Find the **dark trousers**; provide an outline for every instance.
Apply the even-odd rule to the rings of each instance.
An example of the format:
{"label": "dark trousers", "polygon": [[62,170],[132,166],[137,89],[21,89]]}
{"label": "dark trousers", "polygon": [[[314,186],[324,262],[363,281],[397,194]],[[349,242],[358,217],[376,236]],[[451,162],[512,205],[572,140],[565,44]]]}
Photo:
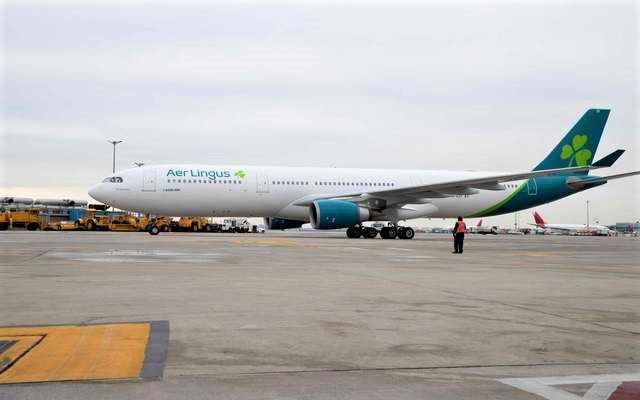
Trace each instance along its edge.
{"label": "dark trousers", "polygon": [[457,253],[462,253],[463,251],[464,233],[456,233],[454,236],[454,251]]}

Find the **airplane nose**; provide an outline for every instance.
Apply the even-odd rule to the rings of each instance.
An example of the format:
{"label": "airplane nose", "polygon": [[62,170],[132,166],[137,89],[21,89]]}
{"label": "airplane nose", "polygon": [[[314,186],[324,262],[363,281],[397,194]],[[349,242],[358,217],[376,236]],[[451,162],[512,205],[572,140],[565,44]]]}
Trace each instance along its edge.
{"label": "airplane nose", "polygon": [[88,194],[94,199],[102,202],[101,196],[100,195],[102,191],[101,188],[102,185],[100,184],[96,185],[95,185],[88,190]]}

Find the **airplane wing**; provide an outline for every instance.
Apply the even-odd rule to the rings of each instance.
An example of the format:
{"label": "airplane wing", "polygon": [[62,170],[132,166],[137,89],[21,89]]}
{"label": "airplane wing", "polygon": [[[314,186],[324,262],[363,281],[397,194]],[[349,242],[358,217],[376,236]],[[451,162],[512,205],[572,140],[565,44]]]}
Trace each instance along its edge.
{"label": "airplane wing", "polygon": [[505,186],[500,183],[546,176],[580,172],[604,167],[589,165],[589,166],[562,168],[514,173],[478,176],[469,179],[435,182],[423,185],[365,192],[358,192],[341,196],[320,194],[306,196],[293,202],[292,205],[301,206],[310,206],[315,200],[324,199],[329,199],[349,201],[365,205],[374,209],[384,209],[393,206],[428,203],[431,199],[449,197],[457,195],[473,195],[479,193],[480,189],[487,190],[505,190]]}

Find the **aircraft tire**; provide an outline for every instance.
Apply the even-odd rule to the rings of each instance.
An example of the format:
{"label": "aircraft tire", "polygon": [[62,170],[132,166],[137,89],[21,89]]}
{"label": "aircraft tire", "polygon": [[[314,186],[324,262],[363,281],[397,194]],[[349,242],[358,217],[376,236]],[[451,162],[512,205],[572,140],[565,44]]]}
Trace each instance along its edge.
{"label": "aircraft tire", "polygon": [[360,228],[356,226],[352,226],[354,227],[349,227],[346,232],[348,238],[357,238],[361,237],[362,233]]}
{"label": "aircraft tire", "polygon": [[395,227],[387,227],[387,239],[396,239],[398,235],[397,231]]}
{"label": "aircraft tire", "polygon": [[372,239],[376,237],[378,233],[378,231],[374,228],[368,227],[364,227],[362,230],[362,237],[369,239]]}
{"label": "aircraft tire", "polygon": [[413,239],[415,235],[415,231],[410,227],[403,227],[400,234],[398,235],[400,239]]}

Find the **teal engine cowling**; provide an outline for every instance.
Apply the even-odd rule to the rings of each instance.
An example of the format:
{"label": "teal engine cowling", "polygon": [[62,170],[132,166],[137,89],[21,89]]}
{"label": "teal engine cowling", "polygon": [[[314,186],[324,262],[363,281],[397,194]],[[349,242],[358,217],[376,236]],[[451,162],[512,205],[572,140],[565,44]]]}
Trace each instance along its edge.
{"label": "teal engine cowling", "polygon": [[368,209],[361,207],[354,203],[341,200],[315,200],[310,207],[310,222],[314,229],[335,229],[346,228],[367,220],[371,217]]}
{"label": "teal engine cowling", "polygon": [[281,230],[295,228],[299,228],[307,222],[305,221],[286,219],[275,217],[265,217],[264,222],[268,229],[273,230]]}

